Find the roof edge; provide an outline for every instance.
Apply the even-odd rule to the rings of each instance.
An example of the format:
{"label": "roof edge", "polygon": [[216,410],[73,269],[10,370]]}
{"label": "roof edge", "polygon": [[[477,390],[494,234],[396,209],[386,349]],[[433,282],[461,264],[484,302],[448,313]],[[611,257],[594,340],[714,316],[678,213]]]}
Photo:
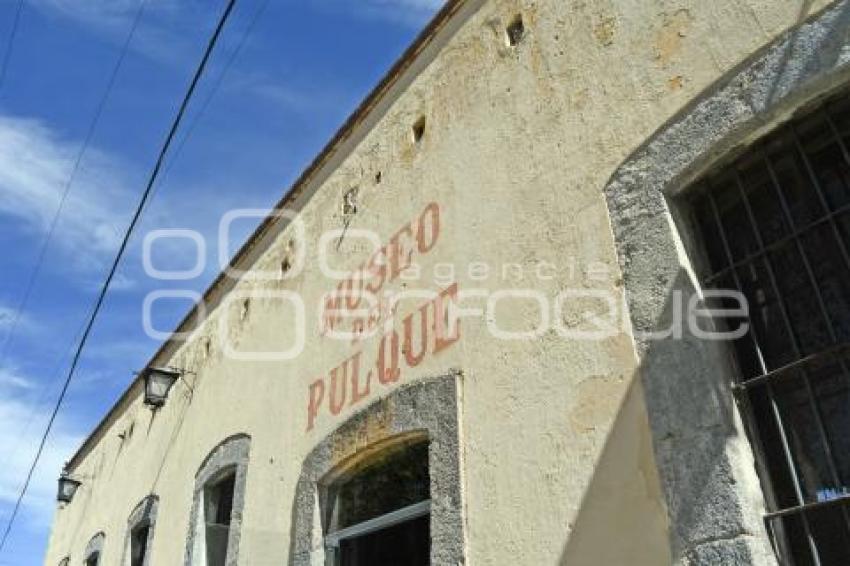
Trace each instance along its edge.
{"label": "roof edge", "polygon": [[[257,228],[240,248],[228,264],[228,268],[219,273],[203,294],[201,301],[207,303],[223,284],[231,279],[226,276],[226,272],[239,266],[249,255],[252,250],[269,231],[280,217],[274,214],[296,199],[336,151],[350,136],[365,117],[369,115],[388,92],[411,66],[420,54],[468,0],[446,0],[445,4],[420,33],[337,131],[314,159],[299,176]],[[106,414],[85,439],[68,461],[67,466],[69,470],[75,468],[87,454],[94,443],[106,429],[122,407],[130,401],[141,378],[137,376],[128,386]],[[176,344],[175,336],[184,332],[192,323],[198,313],[198,306],[193,306],[177,326],[169,338],[165,340],[151,357],[147,366],[154,365],[159,358],[167,354],[167,350]]]}

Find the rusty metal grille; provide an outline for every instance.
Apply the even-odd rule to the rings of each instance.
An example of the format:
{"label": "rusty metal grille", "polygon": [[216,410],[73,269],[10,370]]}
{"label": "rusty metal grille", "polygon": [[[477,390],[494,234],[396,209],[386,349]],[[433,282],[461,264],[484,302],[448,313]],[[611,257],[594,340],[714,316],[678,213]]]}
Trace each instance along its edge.
{"label": "rusty metal grille", "polygon": [[738,373],[733,383],[754,445],[769,512],[764,519],[782,564],[828,566],[850,564],[850,98],[846,95],[826,102],[801,119],[794,120],[749,149],[747,153],[701,182],[692,193],[691,212],[705,255],[700,276],[705,288],[739,290],[749,302],[749,333],[732,343]]}

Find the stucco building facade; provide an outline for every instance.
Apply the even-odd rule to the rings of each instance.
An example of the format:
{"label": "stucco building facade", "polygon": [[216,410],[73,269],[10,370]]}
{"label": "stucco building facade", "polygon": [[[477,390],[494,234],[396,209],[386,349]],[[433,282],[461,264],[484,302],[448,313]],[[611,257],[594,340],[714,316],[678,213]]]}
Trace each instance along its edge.
{"label": "stucco building facade", "polygon": [[[845,502],[849,384],[844,372],[850,298],[843,199],[850,191],[850,1],[451,0],[269,216],[148,365],[181,372],[162,407],[144,405],[144,380],[135,381],[69,463],[68,472],[81,486],[57,511],[45,564],[301,564],[571,565],[850,564],[850,522]],[[738,289],[748,301],[748,315],[717,299],[731,314],[722,320],[701,314],[715,289]],[[731,330],[746,321],[749,332],[724,341],[706,337],[706,328]]]}

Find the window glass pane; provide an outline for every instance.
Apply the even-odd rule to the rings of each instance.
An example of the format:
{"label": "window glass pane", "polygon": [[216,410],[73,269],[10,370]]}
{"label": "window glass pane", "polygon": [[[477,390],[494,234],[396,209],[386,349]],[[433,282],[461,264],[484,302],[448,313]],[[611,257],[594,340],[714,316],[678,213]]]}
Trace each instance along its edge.
{"label": "window glass pane", "polygon": [[845,95],[839,98],[827,106],[827,110],[830,114],[837,128],[841,134],[843,139],[850,141],[850,96]]}
{"label": "window glass pane", "polygon": [[846,206],[850,201],[850,168],[845,160],[835,137],[825,117],[821,115],[801,126],[798,130],[803,148],[829,206],[833,210]]}
{"label": "window glass pane", "polygon": [[793,562],[793,566],[815,566],[814,560],[813,560],[809,542],[801,516],[797,515],[790,515],[785,517],[773,520],[777,523],[778,530],[786,537],[786,546],[791,555]]}
{"label": "window glass pane", "polygon": [[707,196],[704,193],[694,201],[695,220],[698,225],[704,248],[706,252],[708,265],[703,268],[706,276],[723,271],[728,265],[722,241],[712,209],[711,204]]}
{"label": "window glass pane", "polygon": [[[750,406],[752,410],[757,434],[760,441],[761,454],[770,476],[764,479],[771,485],[775,502],[774,506],[777,510],[792,507],[798,503],[792,479],[782,443],[781,434],[776,422],[766,385],[750,388],[749,393]],[[761,469],[760,474],[765,472]]]}
{"label": "window glass pane", "polygon": [[427,515],[365,536],[345,540],[341,542],[341,566],[428,566],[430,562],[430,519]]}
{"label": "window glass pane", "polygon": [[206,566],[225,566],[228,548],[229,532],[229,526],[210,523],[205,527],[205,540],[207,559]]}
{"label": "window glass pane", "polygon": [[234,471],[217,481],[205,490],[205,540],[207,559],[207,566],[224,566],[227,558],[229,536],[236,476]]}
{"label": "window glass pane", "polygon": [[754,333],[758,336],[759,344],[767,371],[772,371],[796,360],[791,335],[782,315],[780,300],[772,284],[765,260],[761,259],[744,265],[736,270],[743,292],[747,299],[750,312],[750,321]]}
{"label": "window glass pane", "polygon": [[847,522],[841,505],[832,505],[827,507],[810,510],[807,514],[812,535],[815,544],[821,561],[821,566],[845,566],[850,564],[850,538],[848,538]]}
{"label": "window glass pane", "polygon": [[[737,330],[743,325],[748,325],[749,331],[743,336],[733,341],[733,346],[738,354],[737,358],[738,372],[737,379],[746,380],[761,374],[761,367],[752,324],[749,323],[749,317],[738,317],[726,316],[721,320],[717,320],[716,324],[727,332]],[[711,309],[731,311],[740,308],[740,302],[729,297],[724,297],[722,300],[718,298],[710,298],[706,300],[706,306]],[[738,291],[731,273],[719,278],[713,289],[730,293]]]}
{"label": "window glass pane", "polygon": [[143,566],[145,562],[145,558],[146,554],[148,537],[150,529],[149,525],[144,525],[134,529],[131,534],[131,566]]}
{"label": "window glass pane", "polygon": [[334,485],[332,490],[333,502],[332,519],[333,530],[341,529],[429,499],[430,489],[428,462],[428,443],[422,442],[416,444],[390,449],[379,455]]}
{"label": "window glass pane", "polygon": [[819,289],[827,310],[831,326],[838,341],[850,341],[850,271],[845,260],[834,230],[829,224],[823,224],[804,235],[801,240],[806,255],[809,261]]}
{"label": "window glass pane", "polygon": [[833,357],[825,363],[816,365],[809,364],[808,369],[812,386],[831,446],[841,484],[832,494],[824,494],[825,496],[850,494],[850,360],[846,356],[837,359]]}
{"label": "window glass pane", "polygon": [[846,212],[838,215],[835,217],[838,232],[842,242],[846,250],[850,251],[850,212]]}
{"label": "window glass pane", "polygon": [[816,293],[796,244],[790,243],[782,246],[770,255],[770,259],[784,305],[792,326],[792,331],[797,339],[801,357],[815,353],[833,344],[825,316],[818,302]]}
{"label": "window glass pane", "polygon": [[231,521],[235,483],[235,474],[231,473],[207,489],[206,504],[206,518],[208,523],[212,523],[220,525],[229,525]]}
{"label": "window glass pane", "polygon": [[[767,499],[774,510],[786,513],[769,521],[784,563],[801,565],[818,564],[850,564],[850,527],[838,497],[850,497],[850,353],[833,351],[839,344],[850,344],[850,211],[850,150],[850,96],[844,95],[765,139],[732,165],[712,174],[713,182],[697,184],[692,211],[712,269],[702,282],[706,288],[739,288],[748,299],[751,333],[731,343],[747,392],[748,430],[753,433],[762,482],[770,488]],[[736,269],[728,273],[717,241],[721,231],[726,237]],[[722,231],[717,228],[714,211],[705,205],[714,199]],[[812,545],[820,551],[813,556]]]}
{"label": "window glass pane", "polygon": [[770,158],[774,170],[789,208],[792,219],[797,229],[801,229],[823,216],[825,212],[818,198],[815,188],[812,184],[800,155],[796,150],[792,139],[785,137],[781,141],[782,153],[776,154],[771,154]]}
{"label": "window glass pane", "polygon": [[830,468],[814,414],[801,372],[794,372],[791,376],[777,380],[773,385],[774,397],[784,424],[788,443],[795,465],[805,503],[819,501],[826,491],[837,488],[831,478]]}
{"label": "window glass pane", "polygon": [[714,188],[714,197],[721,220],[721,224],[726,236],[731,253],[734,261],[739,261],[758,252],[759,248],[754,230],[750,221],[745,205],[741,198],[737,182],[733,177],[728,176]]}
{"label": "window glass pane", "polygon": [[777,188],[763,159],[753,159],[753,163],[741,172],[740,177],[743,187],[745,188],[750,207],[757,224],[757,228],[764,244],[768,245],[790,234],[791,229],[786,220],[784,212],[777,194]]}

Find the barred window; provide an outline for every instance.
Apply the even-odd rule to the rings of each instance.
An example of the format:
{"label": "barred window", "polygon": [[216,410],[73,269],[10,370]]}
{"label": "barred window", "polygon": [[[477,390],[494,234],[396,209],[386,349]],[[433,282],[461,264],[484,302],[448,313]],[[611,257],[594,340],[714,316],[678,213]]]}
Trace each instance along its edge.
{"label": "barred window", "polygon": [[843,95],[790,122],[748,150],[745,155],[701,181],[691,194],[690,211],[706,256],[699,274],[704,288],[740,290],[749,303],[749,332],[732,345],[738,373],[734,385],[755,449],[768,507],[766,523],[778,554],[787,565],[850,565],[850,97]]}

